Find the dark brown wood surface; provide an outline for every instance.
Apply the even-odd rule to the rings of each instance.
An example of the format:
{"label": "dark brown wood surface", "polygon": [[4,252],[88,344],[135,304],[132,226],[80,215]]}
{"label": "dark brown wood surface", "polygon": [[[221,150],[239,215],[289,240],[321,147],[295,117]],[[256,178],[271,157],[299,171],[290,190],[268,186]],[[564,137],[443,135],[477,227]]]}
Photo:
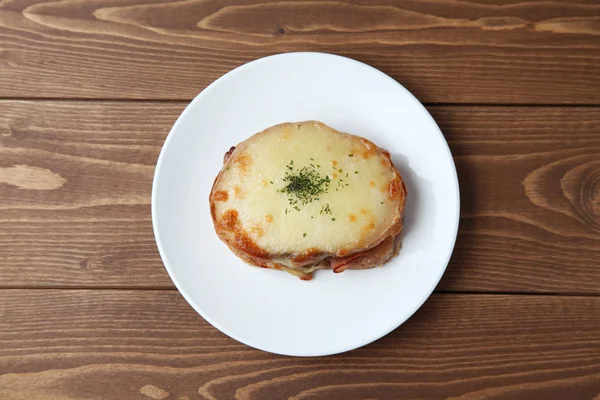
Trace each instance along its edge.
{"label": "dark brown wood surface", "polygon": [[596,0],[492,0],[470,1],[438,0],[417,1],[369,0],[328,1],[192,0],[8,0],[0,3],[0,97],[46,97],[144,99],[190,99],[202,88],[232,68],[262,56],[288,51],[320,51],[341,54],[369,63],[396,78],[426,102],[585,104],[600,104],[600,3]]}
{"label": "dark brown wood surface", "polygon": [[600,391],[600,297],[436,294],[402,327],[379,341],[353,352],[324,358],[296,358],[273,355],[249,348],[228,338],[202,320],[183,300],[176,291],[80,290],[6,290],[1,293],[0,309],[3,315],[0,338],[3,348],[0,367],[12,372],[0,377],[0,385],[9,399],[30,400],[95,398],[104,399],[142,399],[155,398],[180,399],[376,399],[593,399]]}
{"label": "dark brown wood surface", "polygon": [[[592,0],[263,1],[259,0],[0,0],[0,400],[147,399],[188,400],[195,399],[461,399],[600,399],[600,1]],[[408,322],[374,344],[340,355],[321,358],[290,358],[257,351],[223,335],[194,312],[174,288],[163,267],[154,242],[150,214],[150,190],[156,159],[169,129],[189,99],[222,74],[239,65],[265,55],[291,51],[324,51],[348,56],[372,64],[401,82],[423,101],[440,126],[453,152],[461,187],[461,224],[454,255],[436,292]]]}
{"label": "dark brown wood surface", "polygon": [[[4,182],[0,197],[0,256],[0,277],[4,287],[127,287],[172,288],[155,247],[150,218],[150,191],[155,162],[166,134],[185,104],[181,103],[42,101],[4,101],[0,138],[0,182]],[[444,133],[454,154],[460,179],[462,214],[460,233],[453,258],[439,289],[447,291],[490,292],[600,293],[600,108],[496,107],[429,106]]]}

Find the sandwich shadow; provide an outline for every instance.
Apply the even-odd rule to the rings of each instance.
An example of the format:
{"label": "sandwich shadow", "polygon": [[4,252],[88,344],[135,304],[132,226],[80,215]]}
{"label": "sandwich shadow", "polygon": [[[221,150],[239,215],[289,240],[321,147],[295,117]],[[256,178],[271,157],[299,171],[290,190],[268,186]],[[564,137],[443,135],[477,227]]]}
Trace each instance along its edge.
{"label": "sandwich shadow", "polygon": [[407,194],[404,217],[404,224],[401,238],[406,238],[417,226],[423,206],[423,200],[427,198],[431,199],[433,192],[431,189],[431,183],[424,179],[418,177],[410,166],[410,163],[407,157],[401,154],[392,154],[391,158],[394,165],[399,171],[406,186]]}

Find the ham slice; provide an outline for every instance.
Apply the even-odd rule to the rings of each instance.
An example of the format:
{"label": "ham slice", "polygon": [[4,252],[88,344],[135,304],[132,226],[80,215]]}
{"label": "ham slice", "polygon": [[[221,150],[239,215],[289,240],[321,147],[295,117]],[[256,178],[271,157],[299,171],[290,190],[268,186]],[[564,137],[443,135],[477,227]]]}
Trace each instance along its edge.
{"label": "ham slice", "polygon": [[395,246],[395,236],[389,236],[378,245],[370,249],[363,252],[356,253],[346,257],[330,258],[330,265],[334,273],[339,273],[344,271],[347,269],[362,269],[369,268],[375,265],[380,265],[386,262],[397,253],[397,246]]}
{"label": "ham slice", "polygon": [[350,256],[338,258],[330,258],[330,265],[334,273],[338,273],[342,272],[347,269],[351,262],[356,259],[361,257],[367,254],[370,250],[369,251],[357,253]]}

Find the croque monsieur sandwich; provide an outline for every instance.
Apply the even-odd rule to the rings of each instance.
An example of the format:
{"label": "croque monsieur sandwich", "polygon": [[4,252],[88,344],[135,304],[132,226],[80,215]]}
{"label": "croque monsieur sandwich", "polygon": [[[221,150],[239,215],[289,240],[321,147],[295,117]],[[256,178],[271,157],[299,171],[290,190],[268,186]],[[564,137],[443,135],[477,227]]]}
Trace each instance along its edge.
{"label": "croque monsieur sandwich", "polygon": [[210,210],[217,235],[235,254],[247,263],[256,266],[286,271],[309,281],[316,269],[331,269],[337,273],[350,269],[366,269],[382,265],[398,253],[397,235],[401,232],[407,192],[401,176],[391,161],[389,153],[364,138],[339,132],[320,122],[308,121],[299,123],[285,123],[274,126],[252,136],[226,153],[223,166],[215,181],[209,197]]}

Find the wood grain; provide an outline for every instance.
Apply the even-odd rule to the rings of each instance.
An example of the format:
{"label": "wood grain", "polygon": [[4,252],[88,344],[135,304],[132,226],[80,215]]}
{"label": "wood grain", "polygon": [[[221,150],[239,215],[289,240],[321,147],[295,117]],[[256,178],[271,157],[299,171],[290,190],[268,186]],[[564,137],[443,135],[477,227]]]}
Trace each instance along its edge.
{"label": "wood grain", "polygon": [[[4,285],[54,285],[172,287],[163,266],[155,246],[150,215],[151,184],[155,165],[163,140],[184,104],[142,104],[58,102],[5,102],[0,103],[3,111],[0,120],[0,219],[0,281]],[[47,187],[46,175],[55,176],[56,187]],[[25,176],[18,170],[29,171]]]}
{"label": "wood grain", "polygon": [[600,293],[600,110],[595,108],[431,107],[431,111],[448,140],[457,166],[461,190],[461,218],[459,236],[453,258],[440,287],[446,290],[462,290],[520,292],[551,292]]}
{"label": "wood grain", "polygon": [[[422,1],[376,0],[308,1],[270,0],[0,0],[0,398],[14,400],[126,399],[156,400],[227,399],[453,399],[457,400],[544,399],[600,399],[600,106],[600,8],[599,0],[432,0]],[[188,101],[218,77],[237,66],[263,56],[290,51],[322,51],[353,57],[388,73],[425,102],[442,129],[454,155],[461,186],[461,225],[454,255],[436,292],[407,323],[373,344],[345,354],[323,358],[290,358],[257,351],[226,337],[196,314],[175,290],[156,251],[150,215],[150,194],[154,166],[166,134]],[[480,106],[445,106],[437,103]]]}
{"label": "wood grain", "polygon": [[374,399],[592,399],[600,393],[600,297],[585,297],[474,295],[435,295],[404,325],[376,343],[342,355],[320,358],[290,358],[257,351],[226,337],[199,317],[175,291],[49,290],[2,290],[0,294],[0,341],[3,350],[0,355],[0,391],[11,400],[62,399],[162,398],[173,399]]}
{"label": "wood grain", "polygon": [[[110,287],[173,288],[155,248],[150,217],[150,192],[154,165],[164,138],[183,107],[184,103],[33,101],[3,101],[0,123],[0,282],[3,287]],[[498,107],[429,107],[445,134],[455,157],[461,185],[462,219],[454,256],[438,289],[447,291],[506,292],[600,293],[600,113],[598,108]]]}
{"label": "wood grain", "polygon": [[[185,104],[159,103],[4,101],[0,139],[0,279],[4,287],[45,286],[172,287],[157,253],[152,232],[149,208],[153,167],[165,135]],[[461,183],[462,221],[454,256],[439,289],[456,291],[600,293],[600,163],[600,112],[593,108],[431,107],[454,152]]]}
{"label": "wood grain", "polygon": [[597,0],[558,0],[550,2],[539,0],[489,0],[474,2],[447,0],[413,1],[375,0],[320,1],[196,0],[12,0],[0,2],[0,97],[106,98],[123,99],[190,99],[212,81],[231,69],[259,57],[288,51],[321,51],[345,55],[368,63],[393,76],[425,102],[472,103],[600,104],[600,5]]}

